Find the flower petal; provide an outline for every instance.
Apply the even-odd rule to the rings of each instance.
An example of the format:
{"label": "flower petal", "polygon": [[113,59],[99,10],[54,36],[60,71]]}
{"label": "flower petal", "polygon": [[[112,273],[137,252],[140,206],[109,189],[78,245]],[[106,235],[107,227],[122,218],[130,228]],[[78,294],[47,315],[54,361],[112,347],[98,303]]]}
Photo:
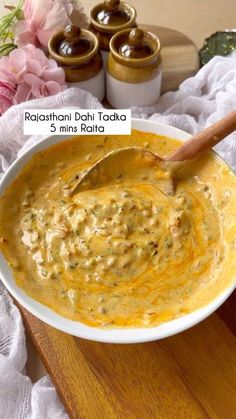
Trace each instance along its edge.
{"label": "flower petal", "polygon": [[17,82],[16,75],[13,70],[14,70],[13,66],[9,58],[10,57],[2,57],[0,60],[0,79],[5,81],[5,82],[9,83],[14,87],[15,87]]}
{"label": "flower petal", "polygon": [[25,0],[24,9],[24,15],[31,29],[36,29],[40,27],[44,24],[45,20],[47,17],[49,12],[53,5],[53,0],[42,0],[38,1],[32,0]]}
{"label": "flower petal", "polygon": [[[67,86],[65,85],[61,85],[57,83],[53,82],[48,82],[47,85],[47,90],[48,88],[49,95],[55,95],[65,90],[66,90]],[[50,83],[50,84],[48,87],[48,83]]]}
{"label": "flower petal", "polygon": [[0,81],[0,115],[2,115],[13,103],[14,98],[15,94],[15,89],[13,89],[11,85],[2,81]]}
{"label": "flower petal", "polygon": [[32,31],[28,26],[27,22],[25,20],[21,20],[16,22],[13,28],[14,35],[15,41],[18,47],[22,47],[28,44],[32,44],[37,46],[38,42],[35,31]]}
{"label": "flower petal", "polygon": [[15,98],[16,103],[21,103],[27,101],[29,98],[30,100],[31,87],[26,83],[22,83],[18,85]]}
{"label": "flower petal", "polygon": [[31,88],[32,95],[35,97],[40,97],[40,90],[42,87],[42,86],[44,83],[40,78],[33,74],[32,74],[29,73],[24,76],[24,82],[28,84]]}
{"label": "flower petal", "polygon": [[0,89],[5,89],[5,91],[9,91],[9,94],[14,95],[15,93],[15,88],[11,85],[13,84],[10,84],[2,80],[0,80]]}
{"label": "flower petal", "polygon": [[[13,100],[17,103],[33,98],[45,96],[58,93],[60,91],[65,89],[65,77],[64,70],[56,65],[58,64],[52,59],[48,59],[42,50],[37,48],[34,45],[30,44],[24,47],[19,48],[11,52],[8,57],[2,57],[0,60],[0,87],[2,89],[2,99],[6,104],[8,100],[8,95],[13,95]],[[3,95],[3,89],[5,93]]]}
{"label": "flower petal", "polygon": [[64,27],[68,24],[71,23],[68,15],[63,3],[63,0],[58,0],[53,2],[53,5],[50,11],[48,11],[47,15],[47,19],[45,19],[45,21],[42,27],[43,30],[49,31],[53,30],[55,31]]}
{"label": "flower petal", "polygon": [[63,84],[65,83],[65,74],[63,69],[58,67],[54,69],[47,69],[43,72],[43,76],[42,76],[45,81],[54,81],[58,83]]}
{"label": "flower petal", "polygon": [[48,95],[54,95],[60,92],[61,92],[62,88],[60,84],[56,82],[52,81],[48,81],[50,82],[46,82],[46,86],[48,93]]}

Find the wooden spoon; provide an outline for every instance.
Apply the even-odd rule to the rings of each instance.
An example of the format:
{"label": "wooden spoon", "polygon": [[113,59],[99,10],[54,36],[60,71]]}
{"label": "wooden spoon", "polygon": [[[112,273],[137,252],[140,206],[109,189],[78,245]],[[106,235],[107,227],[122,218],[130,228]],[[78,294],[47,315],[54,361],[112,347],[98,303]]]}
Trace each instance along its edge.
{"label": "wooden spoon", "polygon": [[224,118],[220,120],[185,142],[175,151],[170,155],[164,158],[158,156],[152,152],[139,147],[129,147],[117,149],[112,151],[107,154],[86,171],[81,174],[77,184],[70,193],[74,195],[84,190],[92,189],[96,189],[103,186],[126,181],[130,184],[135,183],[150,183],[162,190],[165,194],[174,195],[174,186],[171,168],[171,162],[177,162],[196,158],[200,153],[213,147],[236,129],[236,110]]}

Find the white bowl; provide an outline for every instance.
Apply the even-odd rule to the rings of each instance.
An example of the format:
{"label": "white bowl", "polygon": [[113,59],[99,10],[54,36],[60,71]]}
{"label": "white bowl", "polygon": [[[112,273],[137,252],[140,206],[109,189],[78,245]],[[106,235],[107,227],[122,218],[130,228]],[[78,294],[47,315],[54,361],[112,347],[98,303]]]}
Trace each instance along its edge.
{"label": "white bowl", "polygon": [[[62,331],[79,337],[96,341],[114,343],[134,343],[151,341],[161,339],[176,334],[193,326],[212,314],[229,296],[233,291],[236,286],[233,285],[225,289],[219,296],[204,307],[179,318],[162,324],[156,327],[150,328],[132,328],[124,329],[120,328],[108,330],[91,327],[76,321],[70,320],[58,314],[27,295],[22,289],[18,287],[3,255],[0,252],[0,276],[5,286],[16,300],[31,313],[46,323]],[[53,136],[44,139],[32,147],[15,161],[1,180],[0,185],[0,195],[18,174],[22,168],[31,158],[34,153],[47,148],[51,145],[66,139],[69,136]],[[184,141],[191,136],[185,132],[178,129],[153,122],[139,119],[133,119],[132,123],[132,127],[139,130],[163,135]]]}

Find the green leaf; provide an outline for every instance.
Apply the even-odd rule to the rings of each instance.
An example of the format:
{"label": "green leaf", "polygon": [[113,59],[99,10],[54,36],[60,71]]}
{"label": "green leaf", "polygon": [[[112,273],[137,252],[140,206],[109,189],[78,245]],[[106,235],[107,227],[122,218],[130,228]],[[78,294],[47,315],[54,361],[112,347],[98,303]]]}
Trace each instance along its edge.
{"label": "green leaf", "polygon": [[6,44],[5,44],[1,46],[0,47],[0,56],[5,56],[9,54],[10,52],[16,48],[18,47],[13,43],[8,43]]}
{"label": "green leaf", "polygon": [[204,65],[208,62],[215,56],[219,55],[222,56],[226,56],[232,53],[236,48],[236,31],[232,30],[230,31],[220,31],[215,33],[205,40],[203,47],[201,48],[199,52],[201,64]]}
{"label": "green leaf", "polygon": [[[11,7],[10,9],[10,13],[7,13],[9,14],[3,16],[0,20],[0,54],[3,55],[7,55],[11,50],[15,48],[15,46],[13,42],[14,41],[13,27],[17,20],[22,19],[22,14],[23,12],[21,8],[23,5],[23,0],[19,0],[17,6],[12,9]],[[12,42],[9,42],[9,40],[12,41]]]}

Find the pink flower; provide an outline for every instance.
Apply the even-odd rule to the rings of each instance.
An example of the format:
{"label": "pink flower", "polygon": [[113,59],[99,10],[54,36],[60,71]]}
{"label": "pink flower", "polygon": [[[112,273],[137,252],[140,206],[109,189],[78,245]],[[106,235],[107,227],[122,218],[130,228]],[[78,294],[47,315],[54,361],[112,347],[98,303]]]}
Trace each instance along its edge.
{"label": "pink flower", "polygon": [[23,9],[25,20],[21,20],[17,22],[14,29],[15,37],[15,41],[19,47],[24,46],[30,43],[36,46],[42,46],[47,47],[49,39],[56,31],[62,29],[72,22],[78,24],[82,27],[87,25],[87,18],[80,3],[76,0],[25,0]]}
{"label": "pink flower", "polygon": [[[19,103],[28,100],[56,94],[65,89],[65,74],[62,68],[58,67],[56,62],[52,59],[47,58],[43,51],[30,44],[24,47],[13,50],[8,57],[2,57],[0,60],[0,79],[5,90],[7,85],[9,88],[8,97],[5,93],[4,103],[4,109],[6,110],[9,101],[9,106],[13,103]],[[2,98],[4,93],[0,93]]]}
{"label": "pink flower", "polygon": [[14,101],[15,91],[14,87],[10,84],[3,81],[0,81],[0,115],[1,115],[12,105]]}

